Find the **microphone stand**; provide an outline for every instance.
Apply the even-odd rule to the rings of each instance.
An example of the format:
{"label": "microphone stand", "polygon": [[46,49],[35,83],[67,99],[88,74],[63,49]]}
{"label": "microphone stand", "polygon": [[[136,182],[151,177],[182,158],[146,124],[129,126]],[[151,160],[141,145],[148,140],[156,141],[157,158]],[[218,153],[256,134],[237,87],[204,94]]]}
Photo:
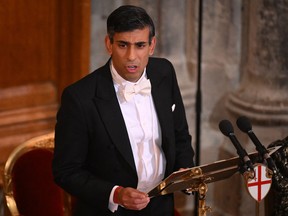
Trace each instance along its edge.
{"label": "microphone stand", "polygon": [[[196,162],[195,165],[198,166],[200,165],[200,148],[201,150],[200,144],[200,140],[201,132],[200,134],[201,128],[201,113],[202,105],[201,84],[201,70],[202,52],[201,54],[202,48],[202,21],[203,17],[202,14],[203,8],[203,4],[202,0],[199,0],[199,4],[198,19],[199,20],[198,25],[198,49],[197,59],[198,57],[197,66],[197,82],[196,103],[196,125],[195,129],[196,133],[195,157]],[[198,216],[198,211],[199,211],[197,207],[199,204],[198,195],[196,191],[195,193],[195,203],[194,207],[195,211],[195,216]]]}

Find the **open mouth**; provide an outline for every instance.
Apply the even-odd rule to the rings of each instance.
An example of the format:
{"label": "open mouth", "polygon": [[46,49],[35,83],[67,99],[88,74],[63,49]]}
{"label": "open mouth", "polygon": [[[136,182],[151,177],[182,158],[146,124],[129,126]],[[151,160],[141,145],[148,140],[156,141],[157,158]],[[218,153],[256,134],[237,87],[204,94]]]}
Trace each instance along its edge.
{"label": "open mouth", "polygon": [[131,66],[128,66],[129,69],[136,69],[138,67],[134,65]]}
{"label": "open mouth", "polygon": [[131,72],[135,72],[137,68],[138,67],[134,65],[131,65],[127,66],[128,71]]}

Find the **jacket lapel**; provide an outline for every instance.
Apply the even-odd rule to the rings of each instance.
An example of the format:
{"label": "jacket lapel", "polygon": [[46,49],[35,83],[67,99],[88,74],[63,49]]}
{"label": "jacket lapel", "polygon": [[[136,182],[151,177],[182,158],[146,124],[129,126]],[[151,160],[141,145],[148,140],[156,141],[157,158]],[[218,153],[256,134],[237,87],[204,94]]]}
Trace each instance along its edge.
{"label": "jacket lapel", "polygon": [[99,75],[96,86],[97,86],[96,93],[94,98],[94,102],[106,128],[112,140],[116,147],[136,173],[136,169],[133,157],[132,149],[131,148],[127,130],[117,98],[115,91],[109,66],[109,62],[104,66],[103,70],[99,71]]}
{"label": "jacket lapel", "polygon": [[165,80],[167,77],[160,72],[162,71],[156,71],[155,65],[151,66],[148,64],[146,72],[147,76],[150,80],[152,88],[152,95],[159,122],[160,123],[162,132],[162,136],[164,135],[165,137],[167,131],[166,128],[171,126],[172,122],[169,116],[173,116],[171,114],[171,105],[167,99],[168,98],[164,98],[170,93],[167,93],[167,88]]}
{"label": "jacket lapel", "polygon": [[[148,64],[146,72],[147,76],[150,80],[152,88],[152,95],[154,104],[161,129],[162,137],[162,148],[164,152],[166,159],[167,164],[166,165],[166,172],[170,172],[173,168],[174,161],[173,152],[174,150],[171,149],[172,142],[171,137],[171,131],[173,134],[173,122],[171,106],[173,106],[168,102],[170,101],[164,98],[170,93],[167,93],[168,90],[166,86],[167,82],[164,81],[168,78],[160,71],[157,71],[155,65],[150,65]],[[160,68],[162,67],[158,67],[158,69]]]}

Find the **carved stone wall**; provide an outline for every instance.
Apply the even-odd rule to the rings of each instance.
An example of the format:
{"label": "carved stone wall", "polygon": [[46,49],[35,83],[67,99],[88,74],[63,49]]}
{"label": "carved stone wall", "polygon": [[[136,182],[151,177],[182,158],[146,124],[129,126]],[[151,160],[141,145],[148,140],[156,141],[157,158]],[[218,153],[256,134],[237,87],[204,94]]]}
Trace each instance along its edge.
{"label": "carved stone wall", "polygon": [[[288,134],[288,102],[288,97],[287,93],[288,83],[288,70],[287,51],[288,45],[287,41],[288,1],[254,0],[256,1],[243,1],[243,32],[242,45],[241,80],[236,91],[231,91],[226,100],[226,107],[229,112],[228,116],[234,123],[239,116],[244,115],[248,117],[252,122],[254,131],[263,145],[267,146],[272,142],[276,140],[285,138]],[[239,200],[239,209],[232,215],[256,215],[258,210],[261,216],[265,214],[264,200],[257,206],[255,201],[245,193],[244,181],[239,182],[227,181],[226,187],[234,187],[237,183],[241,193],[236,194],[237,190],[230,190],[227,194],[234,198],[228,205],[224,203],[218,205],[227,212],[229,204],[234,204],[234,200]],[[245,135],[239,133],[238,136],[247,151],[251,151],[256,148]],[[222,154],[230,152],[224,142],[220,150]]]}
{"label": "carved stone wall", "polygon": [[247,30],[244,38],[243,45],[245,45],[245,54],[243,51],[243,76],[239,89],[229,97],[228,103],[228,107],[230,111],[237,115],[246,113],[245,114],[259,124],[278,125],[288,125],[288,98],[287,94],[288,88],[288,49],[288,44],[287,37],[288,29],[287,25],[288,19],[288,1],[279,1],[259,0],[257,1],[247,1],[245,5],[245,12],[250,19],[245,20]]}

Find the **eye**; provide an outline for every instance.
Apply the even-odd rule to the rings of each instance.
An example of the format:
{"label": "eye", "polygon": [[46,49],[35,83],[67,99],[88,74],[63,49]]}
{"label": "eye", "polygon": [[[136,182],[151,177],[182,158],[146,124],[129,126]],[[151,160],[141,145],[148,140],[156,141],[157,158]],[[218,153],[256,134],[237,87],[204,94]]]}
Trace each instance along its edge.
{"label": "eye", "polygon": [[137,48],[141,49],[146,47],[147,43],[145,42],[140,42],[135,44]]}
{"label": "eye", "polygon": [[125,43],[118,43],[118,46],[121,48],[126,48],[127,46],[127,44]]}

